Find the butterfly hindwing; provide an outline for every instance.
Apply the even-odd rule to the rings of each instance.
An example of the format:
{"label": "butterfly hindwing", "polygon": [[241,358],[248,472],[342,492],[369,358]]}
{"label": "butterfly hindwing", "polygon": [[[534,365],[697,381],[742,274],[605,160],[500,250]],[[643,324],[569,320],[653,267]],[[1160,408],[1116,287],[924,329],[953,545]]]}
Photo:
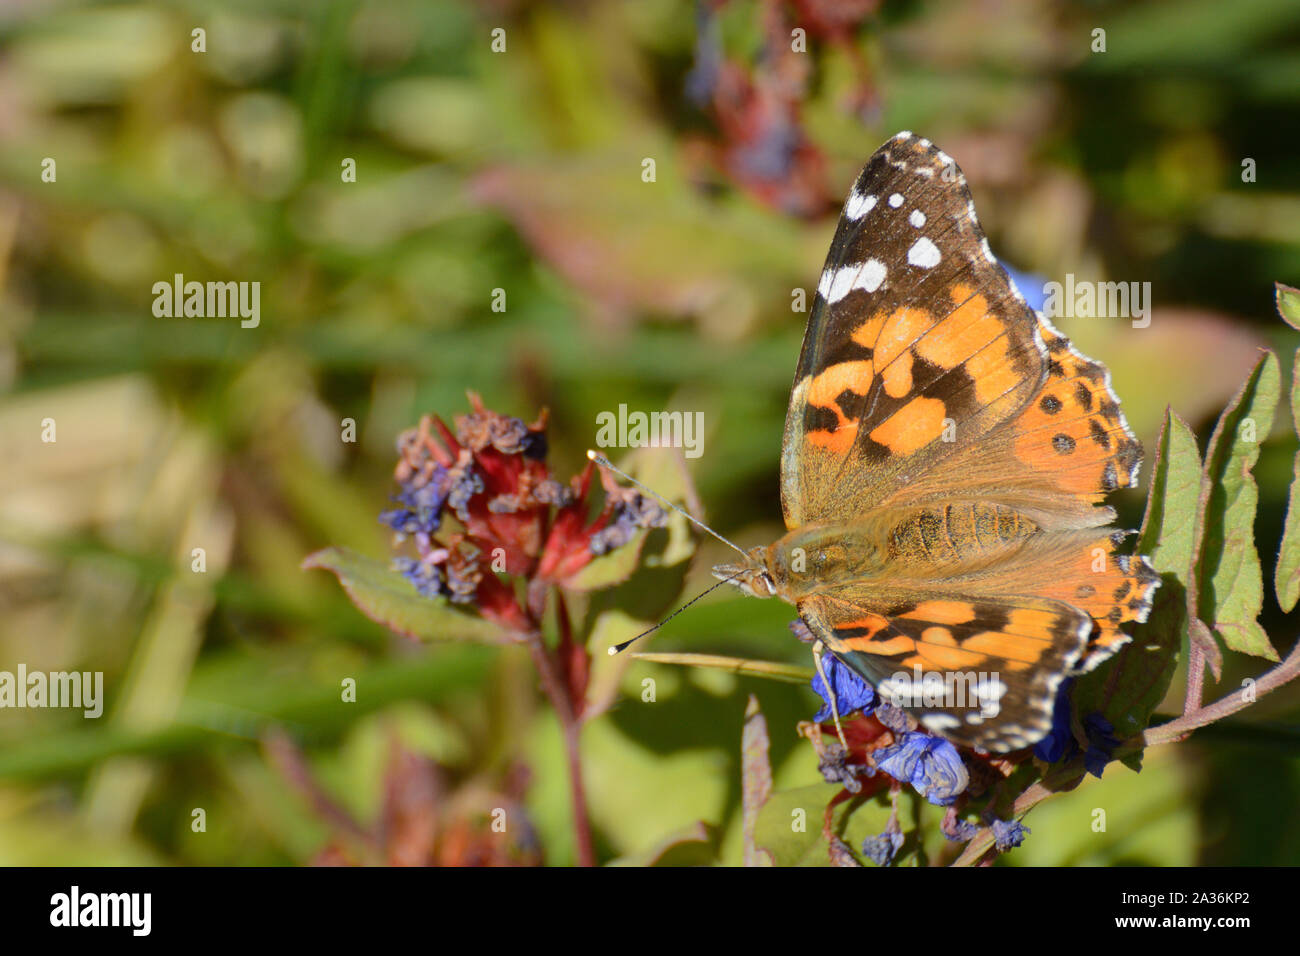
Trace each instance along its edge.
{"label": "butterfly hindwing", "polygon": [[884,603],[878,590],[856,593],[850,588],[801,601],[798,609],[805,623],[841,660],[870,682],[885,699],[897,699],[929,729],[961,744],[993,752],[1007,752],[1031,745],[1050,730],[1057,686],[1083,653],[1091,625],[1087,615],[1067,604],[1043,598],[953,594],[938,597],[893,593]]}

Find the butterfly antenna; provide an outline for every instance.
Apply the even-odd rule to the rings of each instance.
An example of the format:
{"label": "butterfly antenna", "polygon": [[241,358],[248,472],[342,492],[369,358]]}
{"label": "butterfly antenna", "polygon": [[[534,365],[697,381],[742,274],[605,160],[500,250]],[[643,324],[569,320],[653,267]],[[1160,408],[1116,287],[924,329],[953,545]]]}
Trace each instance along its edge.
{"label": "butterfly antenna", "polygon": [[588,450],[586,454],[588,458],[602,468],[606,468],[621,476],[642,490],[656,498],[662,503],[680,514],[698,527],[739,553],[743,556],[748,557],[747,552],[706,525],[675,504],[665,498],[615,466],[604,456],[593,450]]}
{"label": "butterfly antenna", "polygon": [[720,580],[695,597],[661,621],[645,631],[628,640],[608,648],[608,655],[614,656],[623,651],[636,641],[660,628],[673,618],[722,585],[730,582],[741,576],[744,571],[730,577]]}

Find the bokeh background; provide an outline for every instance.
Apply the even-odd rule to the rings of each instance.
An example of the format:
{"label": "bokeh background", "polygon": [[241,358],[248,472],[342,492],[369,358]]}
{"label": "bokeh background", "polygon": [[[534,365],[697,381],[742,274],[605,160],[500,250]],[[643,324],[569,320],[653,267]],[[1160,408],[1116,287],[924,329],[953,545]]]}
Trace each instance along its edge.
{"label": "bokeh background", "polygon": [[[1155,306],[1149,329],[1109,319],[1062,320],[1066,333],[1110,367],[1130,420],[1150,449],[1167,404],[1206,434],[1263,345],[1277,348],[1287,373],[1300,338],[1275,318],[1273,280],[1300,283],[1300,7],[1289,0],[879,2],[875,0],[555,2],[441,0],[89,3],[8,0],[0,19],[0,669],[103,670],[107,702],[99,721],[58,710],[0,710],[0,864],[301,864],[311,862],[570,862],[574,855],[559,738],[524,653],[457,644],[423,646],[392,636],[353,609],[329,575],[298,569],[305,554],[331,543],[382,557],[395,435],[425,412],[463,413],[467,387],[507,415],[551,409],[551,465],[563,476],[578,470],[601,410],[678,408],[705,412],[704,456],[688,462],[707,519],[747,547],[779,535],[776,455],[805,315],[791,312],[792,289],[814,287],[842,198],[865,157],[900,128],[933,138],[964,167],[994,248],[1007,263],[1040,277],[1150,282]],[[1141,775],[1120,766],[1035,810],[1013,864],[1271,864],[1300,862],[1300,694],[1293,688],[1185,744],[1151,752]],[[618,704],[585,729],[586,770],[601,859],[645,862],[674,833],[704,834],[722,862],[739,862],[740,731],[747,694],[758,694],[770,725],[778,788],[816,781],[815,760],[793,731],[817,706],[806,688],[725,674],[636,663]],[[653,646],[806,663],[806,650],[788,635],[789,607],[718,593],[671,622]],[[260,327],[229,319],[155,318],[151,286],[181,272],[188,280],[261,281]],[[1269,578],[1297,444],[1284,414],[1260,459],[1260,548]],[[483,836],[486,814],[505,805],[525,821],[506,846]],[[1284,653],[1298,626],[1268,604],[1263,622]],[[699,591],[720,551],[703,541],[685,592]],[[1225,687],[1259,669],[1229,654]],[[339,702],[340,674],[364,688],[355,705]],[[1125,521],[1140,521],[1142,498],[1119,501]],[[641,679],[656,678],[658,702],[640,703]],[[56,419],[57,443],[40,442],[42,419]],[[357,421],[357,442],[340,442],[341,419]],[[1108,832],[1091,831],[1096,806],[1108,808]],[[792,29],[806,30],[807,53],[791,52]],[[193,547],[206,549],[206,573],[191,572]],[[43,159],[56,160],[57,181],[42,181]]]}

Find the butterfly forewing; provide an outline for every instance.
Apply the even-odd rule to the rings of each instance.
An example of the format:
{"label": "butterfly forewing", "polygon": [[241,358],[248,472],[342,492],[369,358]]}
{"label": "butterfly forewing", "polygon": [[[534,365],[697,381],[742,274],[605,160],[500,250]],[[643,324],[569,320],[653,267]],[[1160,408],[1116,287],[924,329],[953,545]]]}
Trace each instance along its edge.
{"label": "butterfly forewing", "polygon": [[944,459],[973,444],[1023,406],[1045,377],[1048,359],[1036,318],[987,252],[964,179],[950,158],[927,142],[901,133],[872,156],[850,193],[817,290],[800,357],[787,421],[782,466],[782,500],[788,527],[849,517],[880,504],[890,492],[927,474]]}

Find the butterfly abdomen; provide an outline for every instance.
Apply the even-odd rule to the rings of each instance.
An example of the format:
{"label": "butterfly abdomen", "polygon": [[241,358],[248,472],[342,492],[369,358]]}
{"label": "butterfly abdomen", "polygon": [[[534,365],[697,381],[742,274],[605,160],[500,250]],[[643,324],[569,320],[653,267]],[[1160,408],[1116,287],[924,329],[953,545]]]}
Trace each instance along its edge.
{"label": "butterfly abdomen", "polygon": [[943,565],[957,565],[1004,552],[1008,547],[1038,531],[1038,525],[1009,507],[987,502],[956,502],[919,510],[909,515],[894,527],[889,540],[890,557],[908,564]]}

